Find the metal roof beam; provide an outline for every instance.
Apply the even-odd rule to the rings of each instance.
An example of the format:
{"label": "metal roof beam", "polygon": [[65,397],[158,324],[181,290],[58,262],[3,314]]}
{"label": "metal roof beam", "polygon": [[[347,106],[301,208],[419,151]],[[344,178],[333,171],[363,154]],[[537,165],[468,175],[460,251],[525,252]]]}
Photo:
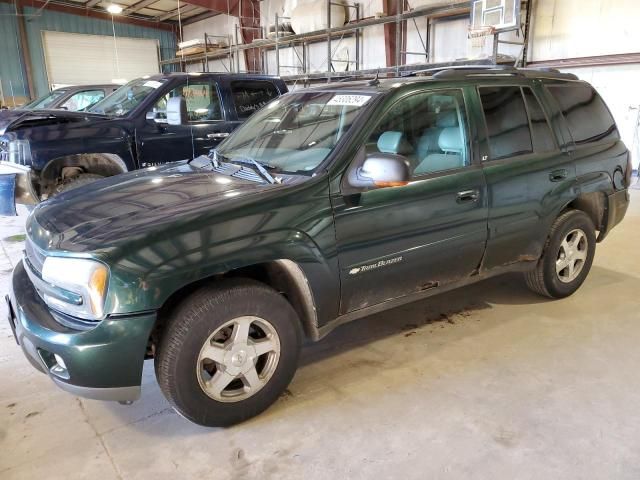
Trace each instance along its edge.
{"label": "metal roof beam", "polygon": [[134,13],[155,3],[159,0],[142,0],[128,7],[123,10],[123,13],[126,14]]}
{"label": "metal roof beam", "polygon": [[152,18],[157,21],[162,21],[170,19],[174,17],[178,16],[178,14],[183,15],[193,11],[201,7],[192,5],[186,4],[177,9]]}

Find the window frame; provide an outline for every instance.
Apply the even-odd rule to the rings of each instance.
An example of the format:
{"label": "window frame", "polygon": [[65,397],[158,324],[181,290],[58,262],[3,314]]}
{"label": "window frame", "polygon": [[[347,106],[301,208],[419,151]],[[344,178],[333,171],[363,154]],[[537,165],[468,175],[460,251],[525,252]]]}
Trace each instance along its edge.
{"label": "window frame", "polygon": [[[449,87],[423,88],[406,93],[399,97],[384,109],[380,114],[380,119],[374,123],[368,128],[361,144],[358,148],[364,148],[371,135],[375,130],[384,120],[387,114],[399,103],[415,95],[430,94],[436,94],[444,92],[459,92],[464,107],[465,123],[464,127],[465,141],[465,146],[469,163],[461,167],[433,172],[428,172],[411,176],[410,183],[420,181],[461,171],[475,165],[473,150],[471,139],[471,116],[469,106],[470,103],[463,85],[456,87]],[[345,172],[345,176],[353,166],[353,161]],[[395,187],[399,189],[405,187]],[[354,161],[356,163],[357,157]]]}
{"label": "window frame", "polygon": [[268,103],[276,99],[283,94],[275,83],[269,80],[265,79],[229,79],[229,91],[230,97],[234,105],[234,110],[237,121],[245,121],[252,115],[262,108],[253,111],[250,115],[246,116],[242,116],[238,109],[238,105],[235,98],[234,87],[233,88],[234,83],[248,82],[255,83],[265,83],[271,85],[276,92],[276,96],[271,99]]}
{"label": "window frame", "polygon": [[[559,151],[561,148],[555,131],[554,130],[553,125],[546,110],[544,103],[541,101],[540,96],[536,93],[536,89],[531,85],[520,85],[523,98],[532,136],[532,143],[533,153],[545,154]],[[547,124],[554,146],[553,150],[541,151],[536,151],[535,147],[534,136],[535,138],[531,115],[524,91],[527,87],[532,93],[539,105]]]}
{"label": "window frame", "polygon": [[[522,88],[532,86],[528,83],[518,83],[496,84],[486,83],[488,84],[476,85],[475,88],[479,109],[480,120],[484,128],[484,146],[481,158],[481,163],[486,164],[490,162],[495,162],[514,161],[523,158],[528,158],[541,153],[535,151],[533,143],[533,134],[530,117],[526,102]],[[529,126],[529,130],[531,141],[531,152],[521,153],[517,155],[508,156],[495,159],[491,158],[491,147],[488,126],[480,92],[480,88],[508,88],[515,87],[519,89],[527,118],[527,123]],[[547,118],[548,125],[550,125]]]}
{"label": "window frame", "polygon": [[176,89],[192,85],[198,85],[204,83],[208,83],[213,87],[211,91],[215,91],[219,101],[222,118],[220,119],[205,120],[191,121],[190,119],[186,125],[200,125],[213,124],[219,122],[227,122],[227,112],[220,89],[220,85],[218,81],[214,79],[197,79],[193,81],[186,80],[177,84],[178,85],[171,86],[157,98],[155,102],[151,104],[149,111],[153,111],[159,101]]}

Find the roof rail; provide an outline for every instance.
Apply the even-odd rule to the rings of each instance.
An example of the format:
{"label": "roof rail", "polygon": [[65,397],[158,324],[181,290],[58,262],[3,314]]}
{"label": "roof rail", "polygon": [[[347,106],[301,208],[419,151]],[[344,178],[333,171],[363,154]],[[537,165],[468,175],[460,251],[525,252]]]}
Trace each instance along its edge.
{"label": "roof rail", "polygon": [[507,75],[512,76],[520,76],[530,78],[550,78],[570,80],[578,80],[577,76],[571,73],[563,73],[556,69],[548,68],[518,68],[508,65],[482,66],[468,65],[470,66],[462,66],[455,68],[442,68],[432,72],[433,78],[444,79],[448,79],[465,78],[469,76],[481,76],[490,75],[503,76]]}

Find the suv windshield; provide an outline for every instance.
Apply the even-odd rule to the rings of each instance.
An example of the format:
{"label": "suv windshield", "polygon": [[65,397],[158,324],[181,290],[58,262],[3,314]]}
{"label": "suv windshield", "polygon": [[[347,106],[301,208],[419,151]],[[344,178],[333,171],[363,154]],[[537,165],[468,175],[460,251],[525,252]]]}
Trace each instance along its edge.
{"label": "suv windshield", "polygon": [[58,98],[65,94],[68,91],[64,89],[59,89],[53,91],[48,94],[22,106],[21,109],[45,109]]}
{"label": "suv windshield", "polygon": [[370,101],[374,94],[345,94],[333,92],[305,92],[288,94],[273,101],[252,116],[227,140],[220,145],[217,152],[227,159],[232,160],[252,159],[262,164],[284,172],[304,173],[316,169],[335,147],[341,138],[346,134],[366,103]]}
{"label": "suv windshield", "polygon": [[167,81],[163,79],[155,80],[141,78],[132,81],[124,85],[114,92],[88,109],[87,111],[112,116],[124,116],[133,110],[149,96],[153,92]]}

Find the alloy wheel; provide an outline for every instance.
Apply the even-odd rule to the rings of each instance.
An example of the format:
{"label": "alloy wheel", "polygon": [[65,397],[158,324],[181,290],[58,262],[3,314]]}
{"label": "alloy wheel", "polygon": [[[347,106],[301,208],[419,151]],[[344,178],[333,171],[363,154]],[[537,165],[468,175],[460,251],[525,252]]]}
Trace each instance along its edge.
{"label": "alloy wheel", "polygon": [[198,357],[196,371],[200,387],[210,397],[221,402],[236,402],[244,400],[254,395],[267,384],[277,367],[281,350],[279,337],[273,325],[266,320],[255,316],[242,316],[227,322],[213,332],[204,344]]}
{"label": "alloy wheel", "polygon": [[556,269],[556,273],[560,281],[564,283],[569,283],[576,279],[580,274],[585,264],[588,253],[588,242],[587,237],[584,231],[580,229],[574,229],[567,234],[560,245],[555,265]]}

